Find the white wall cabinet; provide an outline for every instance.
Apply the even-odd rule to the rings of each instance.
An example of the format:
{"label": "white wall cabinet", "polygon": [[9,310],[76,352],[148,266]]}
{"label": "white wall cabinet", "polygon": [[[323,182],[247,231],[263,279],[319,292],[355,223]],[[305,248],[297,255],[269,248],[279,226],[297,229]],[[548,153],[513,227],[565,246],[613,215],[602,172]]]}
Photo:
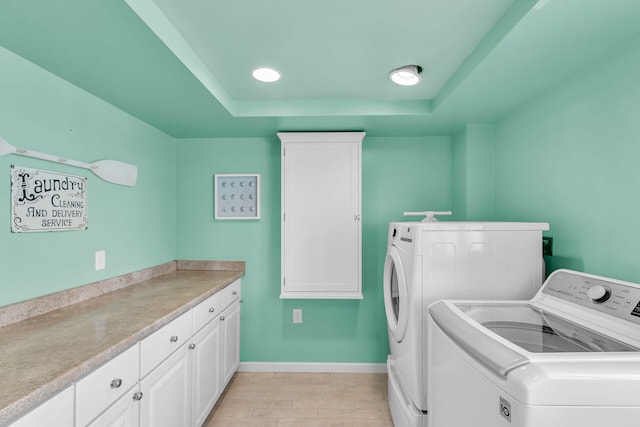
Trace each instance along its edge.
{"label": "white wall cabinet", "polygon": [[362,299],[361,267],[361,146],[365,132],[319,132],[315,133],[278,133],[282,146],[282,275],[281,298],[338,299]]}
{"label": "white wall cabinet", "polygon": [[13,423],[10,427],[30,427],[50,424],[55,419],[57,427],[201,427],[219,397],[239,365],[240,305],[241,280],[239,279],[92,372],[62,392]]}

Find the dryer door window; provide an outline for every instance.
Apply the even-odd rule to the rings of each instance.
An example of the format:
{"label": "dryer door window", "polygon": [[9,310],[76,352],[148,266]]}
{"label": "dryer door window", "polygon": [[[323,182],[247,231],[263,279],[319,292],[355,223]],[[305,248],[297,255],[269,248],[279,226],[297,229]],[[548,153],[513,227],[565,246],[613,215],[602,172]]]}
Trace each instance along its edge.
{"label": "dryer door window", "polygon": [[398,251],[393,245],[389,251],[385,260],[383,285],[384,289],[384,298],[387,321],[389,332],[396,342],[401,342],[405,335],[408,323],[408,287],[405,274]]}

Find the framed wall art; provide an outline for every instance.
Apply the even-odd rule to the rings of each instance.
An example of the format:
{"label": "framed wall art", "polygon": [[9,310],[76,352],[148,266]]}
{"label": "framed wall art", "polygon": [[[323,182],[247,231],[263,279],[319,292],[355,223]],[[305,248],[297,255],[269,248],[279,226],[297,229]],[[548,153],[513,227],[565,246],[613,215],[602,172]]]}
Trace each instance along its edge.
{"label": "framed wall art", "polygon": [[214,179],[215,220],[248,220],[260,218],[260,174],[215,174]]}

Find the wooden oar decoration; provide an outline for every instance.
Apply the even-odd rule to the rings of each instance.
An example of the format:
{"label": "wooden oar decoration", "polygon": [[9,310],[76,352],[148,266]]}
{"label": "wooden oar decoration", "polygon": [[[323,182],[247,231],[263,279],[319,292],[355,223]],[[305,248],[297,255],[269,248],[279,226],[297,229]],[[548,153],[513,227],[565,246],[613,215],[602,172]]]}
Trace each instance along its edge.
{"label": "wooden oar decoration", "polygon": [[108,182],[126,186],[135,186],[137,179],[138,170],[136,166],[126,163],[114,160],[101,160],[90,163],[86,163],[51,155],[16,147],[10,144],[0,136],[0,156],[8,154],[16,154],[22,156],[35,158],[86,169],[91,171],[100,178]]}

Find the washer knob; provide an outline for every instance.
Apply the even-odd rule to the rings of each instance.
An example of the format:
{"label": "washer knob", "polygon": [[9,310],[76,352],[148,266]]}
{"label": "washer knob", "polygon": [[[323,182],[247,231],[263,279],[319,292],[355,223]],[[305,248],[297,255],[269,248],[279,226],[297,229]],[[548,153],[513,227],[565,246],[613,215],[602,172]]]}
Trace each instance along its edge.
{"label": "washer knob", "polygon": [[601,303],[606,301],[610,298],[611,294],[611,290],[601,285],[594,285],[588,289],[587,295],[592,302],[597,303]]}

